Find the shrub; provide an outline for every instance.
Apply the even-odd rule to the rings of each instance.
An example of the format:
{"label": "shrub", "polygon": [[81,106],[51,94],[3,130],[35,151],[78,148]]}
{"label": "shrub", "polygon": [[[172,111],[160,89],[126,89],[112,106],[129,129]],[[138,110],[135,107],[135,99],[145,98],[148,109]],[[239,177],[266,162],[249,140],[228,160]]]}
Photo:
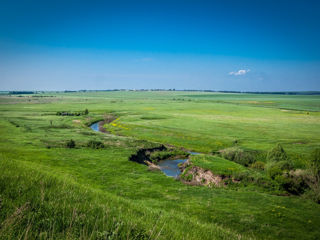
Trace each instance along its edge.
{"label": "shrub", "polygon": [[306,191],[303,195],[304,198],[310,199],[319,204],[320,204],[320,188],[314,189],[316,188],[312,188],[308,190],[306,190]]}
{"label": "shrub", "polygon": [[299,169],[295,171],[285,172],[281,175],[276,175],[275,179],[280,185],[283,189],[292,194],[299,195],[303,194],[309,187],[307,183],[308,175],[307,171]]}
{"label": "shrub", "polygon": [[273,179],[277,179],[281,183],[284,181],[281,176],[281,174],[282,176],[284,171],[288,171],[293,169],[293,165],[292,163],[287,156],[286,152],[285,151],[280,144],[277,144],[274,148],[269,151],[267,155],[267,160],[268,162],[265,168],[266,171],[269,176]]}
{"label": "shrub", "polygon": [[251,164],[255,162],[254,156],[253,153],[242,151],[240,151],[236,153],[234,161],[240,164],[245,166],[249,166]]}
{"label": "shrub", "polygon": [[265,169],[268,175],[273,179],[275,179],[277,175],[282,175],[284,170],[288,171],[293,169],[292,163],[290,161],[286,160],[284,161],[274,162],[270,162],[266,164]]}
{"label": "shrub", "polygon": [[312,155],[309,166],[309,174],[307,179],[307,183],[310,188],[310,190],[305,192],[304,197],[311,199],[316,202],[319,203],[320,203],[320,149],[316,149],[312,154]]}
{"label": "shrub", "polygon": [[274,178],[278,175],[281,175],[283,171],[277,166],[276,165],[273,165],[269,166],[266,168],[268,176],[273,179],[276,179]]}
{"label": "shrub", "polygon": [[104,144],[100,141],[90,140],[87,144],[88,147],[95,149],[100,149],[105,147]]}
{"label": "shrub", "polygon": [[231,161],[233,161],[242,165],[247,166],[255,162],[255,158],[254,153],[247,151],[243,151],[245,150],[238,148],[240,147],[230,147],[232,148],[227,148],[219,151],[220,156]]}
{"label": "shrub", "polygon": [[272,150],[268,152],[267,158],[268,162],[265,169],[266,169],[267,175],[276,181],[282,189],[292,194],[300,195],[304,193],[310,187],[310,183],[308,171],[302,170],[300,169],[293,171],[293,165],[289,158],[288,158],[286,153],[280,144],[277,144]]}
{"label": "shrub", "polygon": [[235,157],[237,153],[243,151],[243,150],[237,147],[230,147],[232,148],[227,148],[219,151],[220,156],[231,161],[234,161]]}
{"label": "shrub", "polygon": [[74,140],[73,139],[69,139],[71,140],[67,141],[66,146],[68,148],[75,148],[76,145]]}
{"label": "shrub", "polygon": [[88,109],[85,109],[84,114],[86,115],[90,114],[89,113]]}
{"label": "shrub", "polygon": [[245,171],[246,172],[235,172],[232,176],[234,180],[238,181],[242,181],[244,180],[248,182],[252,182],[253,180],[252,176],[250,176],[249,172]]}
{"label": "shrub", "polygon": [[265,163],[261,161],[258,161],[253,163],[249,166],[252,168],[259,169],[260,170],[264,170],[265,166]]}
{"label": "shrub", "polygon": [[269,151],[267,155],[267,160],[270,161],[274,161],[278,162],[280,161],[284,161],[288,160],[287,154],[286,153],[283,148],[280,144],[277,144],[274,148]]}
{"label": "shrub", "polygon": [[320,149],[316,149],[312,154],[312,155],[310,163],[310,168],[314,176],[319,180],[320,176]]}
{"label": "shrub", "polygon": [[276,187],[274,183],[274,181],[272,181],[268,178],[265,176],[261,175],[256,177],[255,178],[254,180],[257,185],[264,187],[264,188],[269,190],[277,188]]}

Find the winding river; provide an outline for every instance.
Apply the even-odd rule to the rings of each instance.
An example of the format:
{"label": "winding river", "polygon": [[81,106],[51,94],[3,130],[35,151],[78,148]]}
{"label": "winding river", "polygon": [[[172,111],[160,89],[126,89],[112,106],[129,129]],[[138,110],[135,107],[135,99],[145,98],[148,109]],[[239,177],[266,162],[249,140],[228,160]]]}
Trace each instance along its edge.
{"label": "winding river", "polygon": [[[178,177],[181,173],[181,171],[178,164],[186,162],[189,159],[177,159],[175,160],[163,160],[158,162],[158,166],[159,166],[161,171],[167,176],[175,178],[179,178]],[[91,129],[97,132],[101,132],[99,126],[100,122],[96,122],[91,125],[90,126]],[[190,154],[192,155],[196,155],[201,154],[201,153],[189,151]]]}

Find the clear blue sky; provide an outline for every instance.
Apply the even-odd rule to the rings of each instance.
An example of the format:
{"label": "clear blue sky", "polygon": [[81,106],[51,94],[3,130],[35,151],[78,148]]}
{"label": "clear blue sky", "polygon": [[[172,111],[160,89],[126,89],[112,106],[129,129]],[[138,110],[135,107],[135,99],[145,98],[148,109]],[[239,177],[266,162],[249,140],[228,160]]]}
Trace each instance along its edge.
{"label": "clear blue sky", "polygon": [[277,0],[244,1],[240,0],[208,1],[195,0],[173,1],[138,1],[124,1],[120,0],[108,1],[32,1],[0,0],[0,90],[61,90],[131,88],[163,88],[229,90],[252,91],[320,90],[320,1],[300,0]]}

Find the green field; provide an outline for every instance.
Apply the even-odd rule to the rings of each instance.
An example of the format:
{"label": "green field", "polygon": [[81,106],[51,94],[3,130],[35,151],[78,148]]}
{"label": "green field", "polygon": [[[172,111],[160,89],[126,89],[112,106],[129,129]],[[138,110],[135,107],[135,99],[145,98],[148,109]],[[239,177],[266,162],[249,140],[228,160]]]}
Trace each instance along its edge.
{"label": "green field", "polygon": [[[150,92],[116,91],[112,92],[89,92],[61,93],[52,92],[30,95],[0,95],[0,172],[0,239],[320,239],[320,217],[319,192],[307,187],[301,192],[294,194],[283,187],[281,176],[285,171],[272,178],[268,171],[227,160],[224,155],[217,155],[221,150],[235,148],[245,152],[255,152],[254,159],[268,166],[268,152],[278,144],[283,147],[291,164],[291,171],[300,170],[308,173],[313,152],[320,147],[320,95],[296,95],[231,94],[194,92]],[[127,160],[139,149],[157,146],[162,144],[192,151],[200,152],[205,154],[190,156],[193,164],[214,173],[240,179],[239,183],[232,183],[223,187],[192,186],[166,176],[161,171],[149,171],[147,166]],[[93,132],[88,126],[92,123],[111,115],[116,119],[105,126],[108,133]],[[90,110],[88,115],[72,116],[59,116],[57,112],[82,112],[86,109]],[[104,149],[94,149],[87,146],[89,140],[104,142]],[[66,142],[71,139],[76,142],[75,148],[66,148]]]}

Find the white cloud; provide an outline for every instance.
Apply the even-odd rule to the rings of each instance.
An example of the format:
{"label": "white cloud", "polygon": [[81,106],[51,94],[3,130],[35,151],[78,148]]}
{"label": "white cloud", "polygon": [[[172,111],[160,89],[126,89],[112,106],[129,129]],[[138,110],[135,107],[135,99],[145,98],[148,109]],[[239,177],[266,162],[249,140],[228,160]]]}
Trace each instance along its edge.
{"label": "white cloud", "polygon": [[240,75],[244,75],[248,73],[249,71],[250,73],[250,69],[245,70],[241,69],[242,70],[239,70],[235,72],[229,72],[229,75],[239,76]]}

